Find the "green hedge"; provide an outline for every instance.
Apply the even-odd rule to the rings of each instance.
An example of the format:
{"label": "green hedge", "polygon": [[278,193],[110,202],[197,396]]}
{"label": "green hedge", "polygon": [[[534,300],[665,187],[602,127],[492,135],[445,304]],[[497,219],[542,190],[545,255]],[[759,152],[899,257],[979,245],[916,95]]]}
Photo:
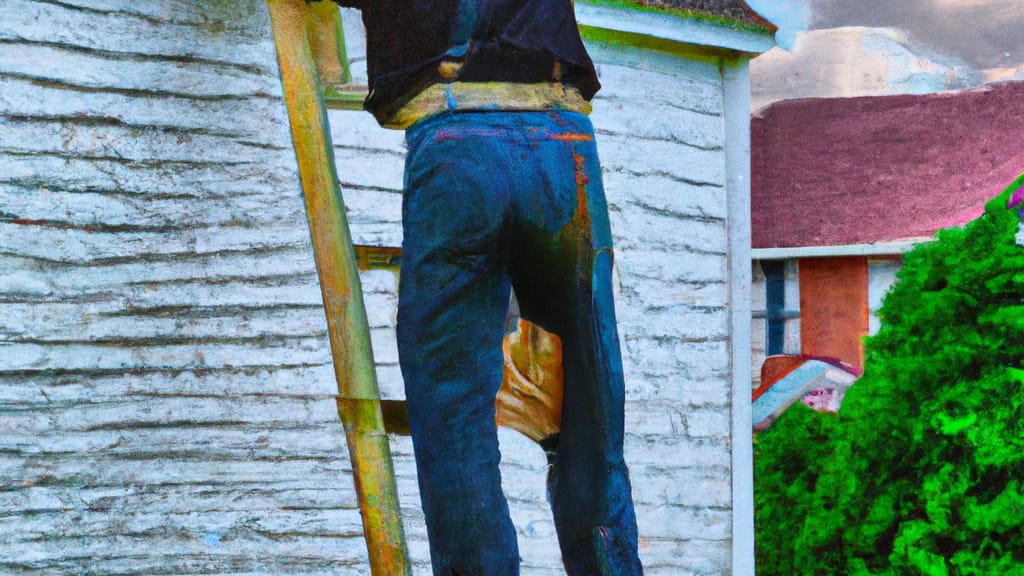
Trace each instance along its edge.
{"label": "green hedge", "polygon": [[906,255],[897,283],[884,300],[881,331],[866,341],[865,372],[848,393],[839,414],[816,413],[798,404],[755,440],[757,562],[759,575],[1024,575],[1024,250],[1014,242],[1020,218],[1005,207],[1010,194],[1024,182],[1024,176],[986,206],[985,214],[965,227],[941,231],[936,242],[923,244]]}

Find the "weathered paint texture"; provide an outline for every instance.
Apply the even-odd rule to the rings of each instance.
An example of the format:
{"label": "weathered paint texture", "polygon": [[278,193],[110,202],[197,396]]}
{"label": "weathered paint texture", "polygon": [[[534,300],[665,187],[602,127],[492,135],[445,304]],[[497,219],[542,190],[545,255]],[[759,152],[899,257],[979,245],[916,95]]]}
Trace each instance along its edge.
{"label": "weathered paint texture", "polygon": [[[0,510],[0,573],[64,572],[148,573],[368,574],[369,570],[344,433],[338,418],[324,315],[264,1],[6,0],[0,3],[0,295]],[[724,105],[721,70],[716,62],[684,60],[673,54],[599,43],[591,45],[604,87],[593,106],[616,249],[616,302],[627,380],[626,442],[646,573],[657,576],[728,573],[731,566],[730,335]],[[403,134],[380,130],[368,113],[330,112],[334,152],[356,243],[399,246]],[[528,576],[562,574],[544,491],[545,457],[530,439],[502,430],[503,477]],[[402,397],[394,335],[396,277],[388,270],[362,272],[378,379],[385,399]],[[409,441],[397,436],[391,440],[401,503],[419,502]],[[403,518],[416,575],[427,573],[427,546],[417,505],[405,505]],[[364,39],[348,33],[351,54]],[[346,33],[358,19],[346,12]]]}
{"label": "weathered paint texture", "polygon": [[[344,434],[333,402],[334,388],[324,319],[264,2],[40,2],[13,0],[0,3],[0,206],[0,266],[3,270],[0,370],[0,498],[5,516],[0,533],[0,572],[8,575],[70,572],[178,574],[253,572],[282,574],[368,572]],[[366,283],[371,307],[387,306],[389,279]]]}

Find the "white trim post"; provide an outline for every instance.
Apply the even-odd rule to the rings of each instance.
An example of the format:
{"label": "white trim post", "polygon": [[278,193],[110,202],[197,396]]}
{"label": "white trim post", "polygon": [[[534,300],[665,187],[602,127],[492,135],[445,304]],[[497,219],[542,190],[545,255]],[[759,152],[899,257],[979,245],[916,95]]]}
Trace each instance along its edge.
{"label": "white trim post", "polygon": [[726,164],[729,288],[731,323],[731,406],[733,523],[732,528],[732,576],[753,576],[755,572],[754,547],[753,452],[750,366],[751,362],[751,223],[750,181],[751,175],[749,60],[745,55],[733,60],[723,60],[724,110]]}

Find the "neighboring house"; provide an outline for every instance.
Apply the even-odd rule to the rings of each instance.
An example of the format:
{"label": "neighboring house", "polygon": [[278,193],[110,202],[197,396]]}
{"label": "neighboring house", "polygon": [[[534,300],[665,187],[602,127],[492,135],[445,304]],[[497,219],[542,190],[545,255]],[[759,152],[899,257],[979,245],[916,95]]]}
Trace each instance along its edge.
{"label": "neighboring house", "polygon": [[[59,572],[138,573],[368,574],[343,430],[337,417],[326,329],[265,5],[260,0],[53,1],[13,0],[0,7],[0,280],[0,491],[5,518],[0,534],[0,573],[15,574]],[[753,532],[749,378],[745,367],[750,364],[749,59],[772,46],[773,27],[737,1],[577,2],[576,10],[604,87],[594,105],[616,248],[617,300],[627,383],[627,458],[631,469],[644,559],[649,575],[753,573]],[[338,167],[357,243],[398,247],[404,146],[401,133],[382,130],[363,112],[332,111],[331,120]],[[562,574],[544,491],[545,459],[539,448],[514,433],[502,431],[503,477],[520,538],[526,576]],[[386,398],[402,397],[394,338],[395,274],[371,269],[363,277],[380,383]],[[427,573],[427,547],[408,438],[394,437],[392,445],[408,540],[417,575]],[[345,12],[350,54],[361,53],[356,13]]]}
{"label": "neighboring house", "polygon": [[984,203],[1001,193],[1024,169],[1024,83],[1004,83],[968,91],[923,95],[799,100],[776,103],[756,113],[752,121],[752,200],[754,305],[752,373],[759,375],[764,356],[783,353],[836,358],[859,369],[863,363],[862,338],[878,330],[876,313],[901,264],[901,255],[943,228],[963,225],[982,214]]}
{"label": "neighboring house", "polygon": [[761,371],[761,385],[753,391],[753,430],[757,432],[766,429],[786,410],[793,404],[799,401],[816,410],[838,412],[846,392],[859,376],[861,371],[837,360],[808,357],[797,355],[774,355],[766,360]]}

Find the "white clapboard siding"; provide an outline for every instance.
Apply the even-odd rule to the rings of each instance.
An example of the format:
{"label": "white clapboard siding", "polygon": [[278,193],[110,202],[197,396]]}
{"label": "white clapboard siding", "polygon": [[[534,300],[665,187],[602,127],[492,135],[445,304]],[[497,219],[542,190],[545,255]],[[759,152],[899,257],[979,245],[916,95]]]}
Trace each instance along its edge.
{"label": "white clapboard siding", "polygon": [[627,459],[631,467],[645,569],[648,574],[721,574],[729,572],[732,520],[731,497],[729,317],[723,102],[721,75],[717,65],[632,49],[597,46],[594,50],[604,88],[595,101],[593,119],[598,132],[616,249],[617,309],[625,363],[627,395]]}
{"label": "white clapboard siding", "polygon": [[[198,574],[202,573],[323,574],[369,572],[344,438],[333,400],[335,388],[319,293],[264,2],[259,1],[55,2],[8,0],[0,3],[0,239],[0,488],[4,520],[0,535],[0,573]],[[392,333],[395,279],[389,272],[371,272],[367,278],[367,299],[387,394],[395,398],[400,390]],[[400,498],[411,503],[418,498],[407,439],[396,440]],[[422,572],[426,555],[415,507],[409,506],[410,538]],[[395,156],[394,146],[378,153]]]}
{"label": "white clapboard siding", "polygon": [[[152,0],[0,0],[0,574],[76,573],[131,574],[368,574],[345,439],[334,405],[335,384],[319,291],[264,1]],[[616,293],[627,385],[627,449],[648,575],[727,574],[731,555],[730,342],[722,77],[717,65],[639,49],[591,44],[604,87],[593,106],[616,245]],[[401,132],[381,130],[365,112],[330,112],[335,157],[356,242],[399,247],[404,141]],[[546,465],[541,449],[515,432],[500,430],[503,477],[527,576],[554,576],[564,573],[544,492]],[[403,395],[394,336],[397,277],[380,269],[362,274],[382,395],[396,400]],[[428,553],[409,438],[392,438],[398,487],[415,575],[429,574]],[[357,77],[366,75],[358,13],[345,10],[347,38]]]}

